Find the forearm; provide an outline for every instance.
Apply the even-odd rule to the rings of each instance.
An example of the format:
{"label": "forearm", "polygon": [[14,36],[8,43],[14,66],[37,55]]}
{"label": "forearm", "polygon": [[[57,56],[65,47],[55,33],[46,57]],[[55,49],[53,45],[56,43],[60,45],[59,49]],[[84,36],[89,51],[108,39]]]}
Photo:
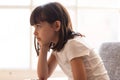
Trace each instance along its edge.
{"label": "forearm", "polygon": [[38,64],[37,69],[38,77],[42,80],[47,80],[48,76],[48,70],[47,57],[47,50],[40,50],[40,52],[38,60]]}

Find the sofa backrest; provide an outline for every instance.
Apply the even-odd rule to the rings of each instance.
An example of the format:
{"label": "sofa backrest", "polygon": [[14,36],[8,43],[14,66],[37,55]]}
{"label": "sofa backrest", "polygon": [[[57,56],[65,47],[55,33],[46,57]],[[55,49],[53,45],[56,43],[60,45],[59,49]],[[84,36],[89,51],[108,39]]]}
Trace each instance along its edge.
{"label": "sofa backrest", "polygon": [[107,42],[105,43],[104,43],[100,46],[99,53],[101,57],[108,72],[108,74],[110,78],[110,80],[120,80],[120,42]]}

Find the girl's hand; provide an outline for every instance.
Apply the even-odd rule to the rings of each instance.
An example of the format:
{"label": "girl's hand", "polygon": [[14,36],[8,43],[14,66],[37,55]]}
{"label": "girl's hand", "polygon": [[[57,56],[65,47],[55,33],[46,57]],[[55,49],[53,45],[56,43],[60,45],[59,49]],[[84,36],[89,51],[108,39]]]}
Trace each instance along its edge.
{"label": "girl's hand", "polygon": [[39,42],[40,48],[40,52],[45,53],[47,53],[48,52],[50,48],[50,44],[52,43],[48,42],[50,43],[43,43]]}

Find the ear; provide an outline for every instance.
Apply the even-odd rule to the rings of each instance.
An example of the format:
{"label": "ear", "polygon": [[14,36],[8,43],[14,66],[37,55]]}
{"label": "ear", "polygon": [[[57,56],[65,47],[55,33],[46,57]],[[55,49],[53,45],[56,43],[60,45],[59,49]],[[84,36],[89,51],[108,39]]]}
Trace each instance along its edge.
{"label": "ear", "polygon": [[54,27],[53,25],[55,31],[59,31],[61,26],[61,22],[59,21],[55,21],[54,23]]}

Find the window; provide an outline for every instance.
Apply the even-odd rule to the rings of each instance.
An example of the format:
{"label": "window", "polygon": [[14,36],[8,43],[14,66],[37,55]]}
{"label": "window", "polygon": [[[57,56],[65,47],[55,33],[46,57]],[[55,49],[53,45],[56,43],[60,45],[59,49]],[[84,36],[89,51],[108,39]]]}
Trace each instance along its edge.
{"label": "window", "polygon": [[[30,11],[26,9],[0,9],[0,17],[1,25],[0,34],[1,38],[0,45],[1,43],[0,48],[1,48],[0,53],[1,56],[0,57],[1,61],[0,59],[0,68],[6,68],[4,69],[13,68],[29,68],[29,64],[27,63],[31,63],[29,61],[29,56],[30,50],[29,52],[30,42],[30,30],[29,25],[28,27],[29,21],[26,19],[30,19],[29,18],[28,14],[29,16]],[[17,62],[17,66],[16,64]]]}
{"label": "window", "polygon": [[97,50],[101,44],[102,43],[104,42],[119,41],[119,35],[120,17],[119,10],[115,9],[109,9],[103,8],[97,9],[93,8],[87,9],[82,9],[80,8],[78,12],[79,16],[78,14],[78,22],[79,20],[78,24],[77,31],[80,32],[84,33],[90,42],[92,46],[93,45],[95,46],[93,47],[97,47]]}
{"label": "window", "polygon": [[8,0],[10,1],[6,0],[0,0],[0,5],[3,6],[26,6],[30,5],[31,1],[32,0]]}
{"label": "window", "polygon": [[[1,74],[0,79],[5,80],[7,75],[7,80],[16,80],[14,79],[20,80],[18,79],[23,80],[29,78],[36,78],[37,76],[36,72],[37,60],[37,56],[34,47],[33,38],[34,40],[33,31],[29,23],[29,20],[31,12],[37,5],[43,4],[47,2],[52,2],[49,0],[4,0],[0,0],[0,38],[1,36],[0,43],[0,76]],[[76,31],[81,33],[85,35],[88,41],[94,47],[98,50],[100,45],[104,42],[109,42],[113,41],[115,42],[120,41],[120,1],[118,0],[102,0],[98,1],[94,0],[69,0],[69,4],[68,5],[68,0],[52,0],[53,3],[53,1],[57,1],[61,3],[66,7],[70,14],[73,25],[73,29]],[[53,76],[55,80],[58,80],[57,76],[58,77],[63,77],[59,79],[66,80],[67,80],[63,73],[59,67],[58,66],[55,73]]]}

